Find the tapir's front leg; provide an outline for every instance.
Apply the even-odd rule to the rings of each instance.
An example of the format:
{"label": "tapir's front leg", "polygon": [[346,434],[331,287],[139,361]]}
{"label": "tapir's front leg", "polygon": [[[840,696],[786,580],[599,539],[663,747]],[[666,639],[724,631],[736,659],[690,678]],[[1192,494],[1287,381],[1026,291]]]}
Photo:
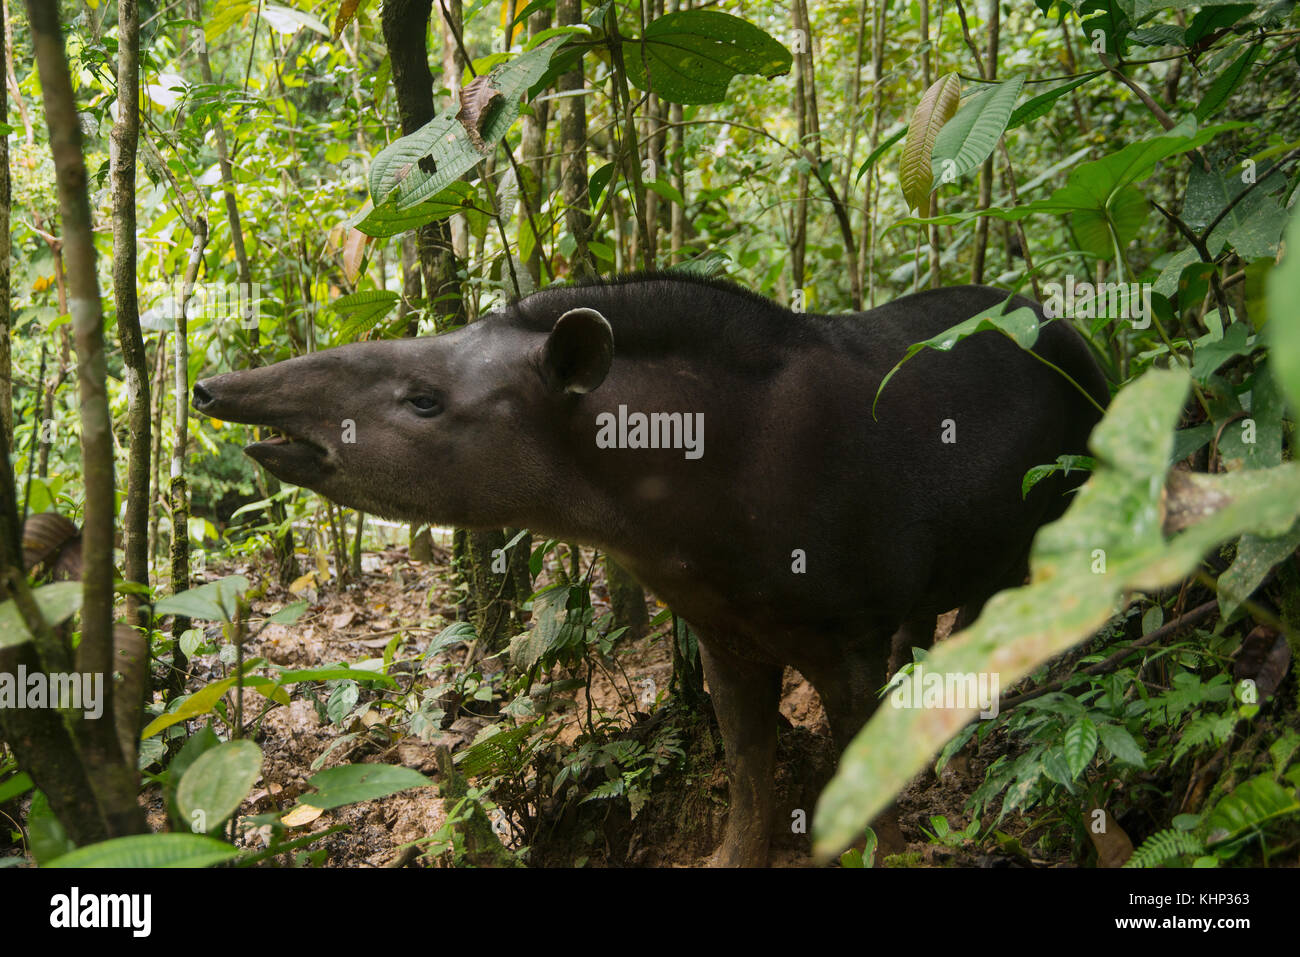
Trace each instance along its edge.
{"label": "tapir's front leg", "polygon": [[716,642],[706,648],[704,639],[698,647],[724,744],[729,782],[730,806],[723,842],[715,861],[722,866],[765,867],[774,820],[774,773],[782,667],[739,658],[718,648]]}

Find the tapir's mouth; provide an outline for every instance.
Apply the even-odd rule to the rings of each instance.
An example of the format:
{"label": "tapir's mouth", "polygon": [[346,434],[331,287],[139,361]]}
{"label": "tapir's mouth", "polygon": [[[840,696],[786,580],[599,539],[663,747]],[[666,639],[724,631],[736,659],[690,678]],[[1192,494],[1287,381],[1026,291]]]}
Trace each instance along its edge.
{"label": "tapir's mouth", "polygon": [[245,447],[244,452],[277,477],[292,484],[310,487],[334,470],[327,450],[316,443],[282,429],[273,429],[268,437]]}

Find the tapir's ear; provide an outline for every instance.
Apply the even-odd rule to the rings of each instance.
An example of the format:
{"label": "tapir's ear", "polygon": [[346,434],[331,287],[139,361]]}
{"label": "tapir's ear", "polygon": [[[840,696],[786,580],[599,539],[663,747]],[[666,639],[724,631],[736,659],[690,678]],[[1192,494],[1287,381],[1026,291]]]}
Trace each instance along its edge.
{"label": "tapir's ear", "polygon": [[585,393],[593,391],[604,381],[612,362],[614,348],[612,327],[602,314],[592,308],[576,308],[563,313],[556,322],[543,348],[542,361],[546,376],[554,388],[571,393]]}

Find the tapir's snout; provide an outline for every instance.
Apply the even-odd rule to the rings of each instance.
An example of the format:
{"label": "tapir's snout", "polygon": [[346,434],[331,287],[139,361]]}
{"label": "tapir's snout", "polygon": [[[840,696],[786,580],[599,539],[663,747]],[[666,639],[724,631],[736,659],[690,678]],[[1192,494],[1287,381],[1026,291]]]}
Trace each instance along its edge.
{"label": "tapir's snout", "polygon": [[266,420],[258,417],[258,410],[239,400],[240,395],[248,391],[237,387],[230,380],[241,374],[237,373],[217,376],[196,382],[192,390],[191,405],[197,411],[214,418],[251,424],[266,424]]}
{"label": "tapir's snout", "polygon": [[215,402],[215,398],[208,386],[208,380],[201,380],[196,383],[193,389],[192,396],[192,407],[199,411],[209,415],[208,410],[212,407]]}
{"label": "tapir's snout", "polygon": [[191,402],[193,408],[204,415],[225,421],[265,427],[273,432],[246,447],[244,452],[283,480],[299,485],[314,488],[334,470],[325,433],[313,424],[310,416],[304,416],[294,399],[296,392],[288,387],[282,370],[272,371],[273,366],[229,373],[198,381],[193,388]]}
{"label": "tapir's snout", "polygon": [[226,373],[197,381],[192,390],[191,405],[197,411],[207,416],[229,422],[277,427],[282,426],[287,412],[291,412],[291,390],[282,370],[271,371],[273,367],[262,367],[256,369]]}

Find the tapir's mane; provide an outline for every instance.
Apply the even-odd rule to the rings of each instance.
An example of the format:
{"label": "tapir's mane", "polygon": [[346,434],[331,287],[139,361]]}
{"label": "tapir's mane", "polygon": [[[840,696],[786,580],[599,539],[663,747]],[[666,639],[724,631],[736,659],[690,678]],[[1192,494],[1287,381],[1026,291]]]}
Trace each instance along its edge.
{"label": "tapir's mane", "polygon": [[761,295],[723,279],[696,277],[681,273],[641,272],[548,288],[509,303],[504,313],[514,322],[531,331],[548,332],[561,314],[576,307],[594,308],[607,318],[614,330],[617,351],[624,354],[648,355],[667,354],[728,357],[730,361],[770,363],[774,345],[814,341],[830,318],[792,312]]}

